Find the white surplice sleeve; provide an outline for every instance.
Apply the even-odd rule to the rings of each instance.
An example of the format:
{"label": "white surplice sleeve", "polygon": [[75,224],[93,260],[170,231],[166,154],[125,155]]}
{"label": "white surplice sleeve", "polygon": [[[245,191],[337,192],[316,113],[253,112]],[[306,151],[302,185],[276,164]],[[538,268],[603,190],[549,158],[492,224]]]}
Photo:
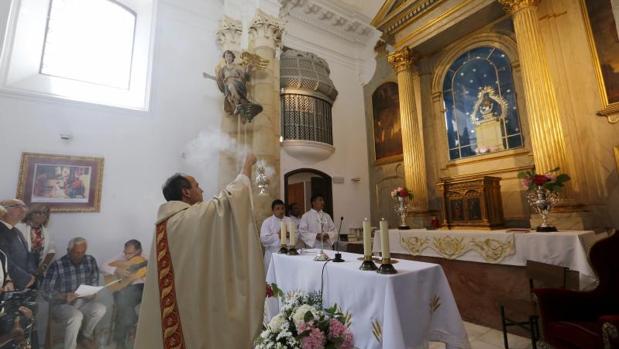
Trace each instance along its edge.
{"label": "white surplice sleeve", "polygon": [[313,248],[316,240],[316,236],[317,232],[313,230],[313,224],[309,221],[314,218],[312,212],[308,210],[302,217],[299,224],[298,230],[300,237],[303,241],[308,247]]}
{"label": "white surplice sleeve", "polygon": [[265,247],[278,247],[280,244],[280,237],[279,239],[280,228],[279,224],[274,224],[275,219],[271,216],[264,221],[261,227],[260,237],[262,245]]}

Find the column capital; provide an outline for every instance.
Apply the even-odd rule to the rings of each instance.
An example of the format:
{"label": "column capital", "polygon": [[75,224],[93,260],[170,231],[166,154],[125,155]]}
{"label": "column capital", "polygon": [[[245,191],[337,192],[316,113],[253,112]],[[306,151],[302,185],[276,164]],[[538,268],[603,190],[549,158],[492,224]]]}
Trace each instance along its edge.
{"label": "column capital", "polygon": [[254,47],[258,47],[267,46],[275,49],[281,47],[282,41],[282,36],[284,25],[278,18],[271,16],[258,9],[254,18],[251,22],[249,28],[249,35],[250,41],[254,43]]}
{"label": "column capital", "polygon": [[216,33],[216,40],[218,45],[222,51],[230,50],[232,51],[236,51],[240,50],[240,45],[242,30],[242,25],[241,21],[233,19],[227,16],[225,16],[221,19],[218,30]]}
{"label": "column capital", "polygon": [[390,53],[388,56],[388,62],[392,65],[394,70],[395,70],[396,74],[409,69],[412,67],[414,60],[414,54],[412,50],[408,47],[404,47],[400,49]]}
{"label": "column capital", "polygon": [[521,10],[532,7],[536,7],[540,2],[542,0],[497,0],[503,7],[506,12],[513,14]]}

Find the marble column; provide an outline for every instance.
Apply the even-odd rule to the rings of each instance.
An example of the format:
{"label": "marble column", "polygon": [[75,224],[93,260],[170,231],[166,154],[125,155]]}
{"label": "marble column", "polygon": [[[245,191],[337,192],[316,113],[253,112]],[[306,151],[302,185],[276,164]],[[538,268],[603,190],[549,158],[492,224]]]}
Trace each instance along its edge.
{"label": "marble column", "polygon": [[271,203],[274,198],[282,198],[280,191],[280,149],[279,145],[280,131],[279,61],[278,56],[278,51],[281,47],[281,37],[283,29],[283,24],[280,20],[258,9],[249,26],[249,51],[268,61],[268,65],[262,70],[258,70],[252,76],[252,99],[263,107],[263,111],[255,117],[251,124],[252,142],[252,149],[257,157],[273,169],[273,174],[270,178],[269,189],[270,196],[256,196],[255,204],[258,222],[271,215]]}
{"label": "marble column", "polygon": [[428,209],[428,195],[426,173],[426,167],[423,142],[423,138],[416,106],[414,88],[413,57],[413,52],[407,47],[405,47],[389,54],[388,60],[396,72],[398,84],[400,114],[403,148],[403,158],[406,188],[412,192],[414,196],[412,204],[412,212],[427,213]]}
{"label": "marble column", "polygon": [[563,172],[568,172],[569,168],[566,153],[566,146],[564,132],[561,122],[556,94],[550,74],[541,36],[537,13],[537,6],[541,0],[498,0],[504,7],[506,11],[512,14],[517,41],[523,81],[524,91],[536,172],[544,173],[559,166]]}

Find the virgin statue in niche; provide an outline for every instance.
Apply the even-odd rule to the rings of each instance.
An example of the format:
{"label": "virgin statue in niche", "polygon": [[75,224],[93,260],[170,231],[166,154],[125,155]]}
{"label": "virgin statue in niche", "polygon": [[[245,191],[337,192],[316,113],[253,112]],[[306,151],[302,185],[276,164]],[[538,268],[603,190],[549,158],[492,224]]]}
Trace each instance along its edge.
{"label": "virgin statue in niche", "polygon": [[[259,68],[264,68],[266,62],[259,57],[245,52],[241,55],[242,59],[241,63],[235,63],[236,56],[231,50],[226,50],[223,54],[224,64],[217,66],[215,79],[220,90],[225,95],[224,106],[225,112],[231,115],[238,116],[243,123],[247,122],[251,122],[253,118],[263,110],[262,105],[251,102],[248,98],[248,92],[247,83],[250,79],[250,75],[257,63]],[[209,77],[206,73],[204,77]]]}

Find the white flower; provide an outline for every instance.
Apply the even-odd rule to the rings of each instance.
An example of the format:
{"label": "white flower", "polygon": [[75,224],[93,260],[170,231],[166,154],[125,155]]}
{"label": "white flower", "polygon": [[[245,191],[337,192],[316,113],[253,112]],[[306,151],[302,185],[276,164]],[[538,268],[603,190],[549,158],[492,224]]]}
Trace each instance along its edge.
{"label": "white flower", "polygon": [[305,322],[305,316],[307,312],[311,312],[311,315],[312,313],[314,319],[318,319],[318,314],[316,310],[313,306],[306,304],[300,305],[294,313],[292,318],[297,328],[303,323]]}
{"label": "white flower", "polygon": [[286,321],[286,320],[285,316],[281,313],[271,319],[268,326],[275,332],[278,332],[282,327],[282,326]]}

